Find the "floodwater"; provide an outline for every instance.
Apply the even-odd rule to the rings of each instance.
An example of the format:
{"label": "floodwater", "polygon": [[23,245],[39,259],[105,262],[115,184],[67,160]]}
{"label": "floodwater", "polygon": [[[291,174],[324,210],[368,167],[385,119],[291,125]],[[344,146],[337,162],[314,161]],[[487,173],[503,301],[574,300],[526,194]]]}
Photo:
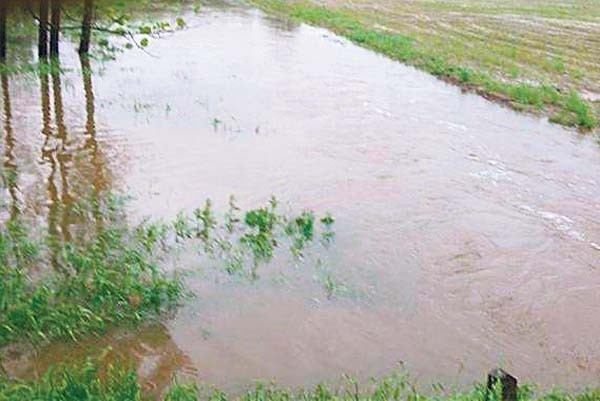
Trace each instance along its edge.
{"label": "floodwater", "polygon": [[145,387],[160,388],[176,373],[234,389],[259,379],[274,380],[289,387],[338,380],[344,372],[363,378],[382,375],[403,363],[418,382],[461,386],[483,378],[487,370],[501,365],[523,380],[575,388],[599,383],[600,364],[600,149],[593,135],[582,135],[488,102],[403,65],[356,46],[324,30],[275,19],[244,7],[206,7],[197,15],[186,15],[187,29],[151,41],[146,53],[134,49],[118,55],[116,61],[93,62],[94,75],[84,76],[73,48],[65,45],[61,61],[66,73],[45,82],[28,75],[3,77],[2,125],[4,164],[16,177],[7,193],[15,213],[31,211],[50,232],[68,239],[72,224],[62,207],[88,191],[124,190],[133,195],[131,217],[173,218],[179,209],[190,210],[210,198],[222,210],[233,193],[244,208],[264,203],[272,194],[297,209],[308,208],[335,215],[336,243],[320,257],[347,291],[328,299],[311,266],[293,267],[280,260],[262,268],[262,279],[255,283],[219,276],[191,255],[182,255],[179,266],[189,271],[187,281],[196,295],[163,322],[133,332],[116,330],[99,339],[84,340],[79,344],[51,344],[36,355],[16,355],[7,367],[13,374],[30,375],[59,360],[82,357],[110,345],[115,353],[135,356]]}

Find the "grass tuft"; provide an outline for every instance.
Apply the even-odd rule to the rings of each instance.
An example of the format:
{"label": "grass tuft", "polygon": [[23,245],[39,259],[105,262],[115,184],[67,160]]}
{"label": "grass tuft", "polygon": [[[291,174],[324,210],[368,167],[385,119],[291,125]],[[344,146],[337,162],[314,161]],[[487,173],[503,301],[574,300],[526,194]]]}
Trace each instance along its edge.
{"label": "grass tuft", "polygon": [[576,122],[579,126],[590,129],[595,127],[597,124],[597,119],[594,115],[591,107],[588,103],[584,101],[578,93],[572,90],[568,96],[565,103],[565,108],[575,114],[576,118]]}
{"label": "grass tuft", "polygon": [[0,348],[10,343],[25,340],[34,344],[58,338],[69,338],[75,340],[85,334],[101,332],[109,325],[125,322],[141,322],[158,314],[164,307],[172,304],[180,297],[182,290],[179,279],[162,274],[157,267],[155,255],[162,241],[160,226],[153,224],[141,224],[133,228],[118,223],[117,216],[109,217],[110,222],[90,236],[63,243],[52,238],[47,240],[31,238],[24,223],[10,221],[0,229]]}
{"label": "grass tuft", "polygon": [[18,219],[9,219],[0,229],[0,347],[25,340],[33,345],[59,338],[77,340],[83,335],[102,332],[110,326],[122,323],[138,323],[159,316],[164,309],[175,304],[183,293],[182,284],[176,276],[163,273],[158,266],[161,257],[169,250],[174,239],[177,243],[195,241],[200,242],[203,254],[219,261],[227,273],[256,278],[259,264],[269,262],[277,249],[288,244],[290,253],[296,258],[302,258],[304,250],[315,240],[315,234],[320,230],[323,245],[327,246],[333,238],[333,217],[327,214],[318,225],[314,214],[311,210],[289,215],[281,212],[276,199],[272,198],[267,205],[241,213],[232,196],[228,210],[222,222],[215,215],[209,200],[190,215],[180,212],[172,224],[146,221],[132,227],[125,220],[123,200],[113,197],[102,200],[83,201],[74,207],[72,212],[95,223],[92,228],[82,228],[81,233],[67,242],[53,236],[38,238],[31,234],[32,226]]}

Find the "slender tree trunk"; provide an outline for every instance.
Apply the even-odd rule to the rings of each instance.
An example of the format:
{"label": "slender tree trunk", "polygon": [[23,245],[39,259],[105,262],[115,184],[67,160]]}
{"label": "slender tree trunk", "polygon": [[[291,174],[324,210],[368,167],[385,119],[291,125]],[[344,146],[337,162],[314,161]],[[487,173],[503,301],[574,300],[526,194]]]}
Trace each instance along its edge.
{"label": "slender tree trunk", "polygon": [[53,57],[58,57],[59,53],[60,28],[61,24],[61,0],[51,0],[51,19],[50,42],[50,55]]}
{"label": "slender tree trunk", "polygon": [[6,29],[8,8],[5,0],[0,0],[0,61],[6,61],[6,50],[7,46]]}
{"label": "slender tree trunk", "polygon": [[93,0],[85,0],[83,16],[81,37],[80,41],[79,52],[81,55],[88,54],[90,46],[91,34],[91,26],[93,18]]}
{"label": "slender tree trunk", "polygon": [[39,22],[38,45],[38,55],[41,60],[46,59],[48,55],[48,29],[49,9],[49,5],[48,0],[40,0],[39,5]]}

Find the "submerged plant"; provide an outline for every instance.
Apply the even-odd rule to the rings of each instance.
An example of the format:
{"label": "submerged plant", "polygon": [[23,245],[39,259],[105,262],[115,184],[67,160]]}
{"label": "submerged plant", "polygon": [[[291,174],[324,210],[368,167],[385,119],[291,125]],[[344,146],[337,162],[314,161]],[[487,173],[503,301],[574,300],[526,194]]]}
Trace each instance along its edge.
{"label": "submerged plant", "polygon": [[209,246],[211,233],[216,226],[216,221],[213,215],[211,201],[207,198],[205,205],[202,209],[199,208],[194,211],[194,216],[196,220],[196,236],[202,240],[205,245],[205,249],[207,252],[211,249]]}
{"label": "submerged plant", "polygon": [[[240,243],[245,246],[252,252],[255,267],[261,262],[267,262],[272,258],[274,250],[277,245],[273,230],[278,218],[273,209],[265,207],[246,212],[244,220],[247,229],[240,239]],[[255,275],[254,269],[252,274]]]}
{"label": "submerged plant", "polygon": [[321,224],[325,227],[325,229],[322,234],[322,242],[326,245],[330,244],[333,240],[335,236],[335,234],[332,229],[332,227],[335,221],[333,217],[330,213],[327,213],[324,217],[320,219]]}
{"label": "submerged plant", "polygon": [[287,222],[285,228],[285,232],[291,240],[290,250],[295,257],[302,257],[302,250],[306,245],[308,243],[312,241],[314,236],[314,225],[315,219],[314,214],[310,211],[303,211],[301,214]]}
{"label": "submerged plant", "polygon": [[176,217],[173,223],[173,227],[176,236],[176,240],[184,240],[192,238],[193,234],[193,230],[187,218],[183,212],[179,212]]}
{"label": "submerged plant", "polygon": [[338,296],[348,296],[357,298],[365,296],[358,291],[350,288],[341,281],[336,278],[330,270],[323,263],[319,258],[315,270],[315,278],[322,286],[328,299],[331,299]]}
{"label": "submerged plant", "polygon": [[[124,322],[133,323],[142,321],[155,316],[178,299],[183,292],[179,279],[162,274],[157,265],[157,253],[161,251],[166,229],[163,225],[142,223],[134,227],[118,223],[115,217],[105,216],[105,224],[97,227],[94,232],[83,234],[67,243],[50,239],[48,248],[45,240],[29,233],[23,222],[10,221],[0,229],[0,347],[16,341],[26,340],[34,344],[56,338],[69,338],[75,340],[85,334],[102,332],[110,325]],[[49,253],[53,264],[48,266],[46,257]]]}
{"label": "submerged plant", "polygon": [[182,383],[176,382],[172,384],[166,392],[163,398],[164,401],[198,401],[198,386],[194,383]]}
{"label": "submerged plant", "polygon": [[229,200],[229,209],[225,216],[225,227],[229,234],[233,233],[235,226],[241,221],[237,215],[240,209],[236,204],[236,198],[232,195]]}
{"label": "submerged plant", "polygon": [[202,208],[196,209],[191,217],[180,211],[171,224],[146,220],[136,225],[128,224],[123,211],[124,201],[118,197],[108,196],[102,199],[81,200],[69,208],[82,221],[94,222],[93,227],[82,227],[67,242],[52,235],[47,238],[36,236],[29,224],[17,219],[9,219],[0,229],[0,347],[24,340],[34,344],[58,338],[78,339],[85,334],[98,333],[115,324],[142,322],[157,316],[166,308],[176,303],[183,293],[182,284],[177,277],[163,273],[158,266],[161,258],[171,249],[173,237],[177,243],[199,241],[206,256],[220,260],[226,272],[256,278],[259,264],[269,262],[279,246],[287,241],[299,252],[312,241],[314,234],[314,213],[306,211],[297,215],[287,216],[279,211],[277,199],[272,198],[266,206],[250,210],[238,216],[239,209],[232,198],[222,223],[216,217],[209,199]]}
{"label": "submerged plant", "polygon": [[[304,211],[296,215],[283,214],[279,209],[279,202],[272,196],[267,205],[243,212],[237,205],[234,197],[230,197],[229,208],[224,216],[223,222],[219,223],[213,211],[211,201],[207,200],[205,207],[194,211],[194,219],[197,223],[195,228],[189,225],[190,219],[182,213],[178,214],[173,226],[178,240],[195,237],[201,240],[204,253],[209,257],[223,261],[225,271],[230,274],[244,274],[256,279],[258,266],[271,261],[277,249],[288,243],[292,255],[296,258],[302,258],[302,251],[308,247],[314,240],[316,228],[314,212],[310,211]],[[333,218],[328,214],[320,220],[325,228],[322,234],[324,238],[333,238]]]}

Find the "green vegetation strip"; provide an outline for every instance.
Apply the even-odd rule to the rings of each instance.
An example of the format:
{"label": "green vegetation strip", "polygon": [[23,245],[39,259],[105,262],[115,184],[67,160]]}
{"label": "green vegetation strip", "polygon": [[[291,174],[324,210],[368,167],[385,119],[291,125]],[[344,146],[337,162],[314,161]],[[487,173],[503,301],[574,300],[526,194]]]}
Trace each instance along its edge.
{"label": "green vegetation strip", "polygon": [[308,3],[278,0],[247,0],[252,4],[268,12],[281,15],[313,25],[325,27],[357,44],[383,54],[391,58],[416,67],[462,87],[467,90],[475,92],[488,99],[505,104],[515,109],[539,113],[543,112],[549,115],[552,122],[577,127],[582,130],[591,130],[597,127],[598,117],[592,105],[583,99],[577,91],[561,91],[557,85],[545,84],[515,83],[504,82],[494,78],[488,74],[469,67],[452,64],[442,56],[419,46],[419,42],[410,36],[366,26],[351,11],[343,9],[333,9]]}
{"label": "green vegetation strip", "polygon": [[208,199],[203,208],[196,209],[191,216],[180,211],[172,225],[177,242],[198,239],[202,245],[201,253],[220,262],[227,273],[244,276],[255,280],[258,276],[258,265],[270,262],[276,250],[286,245],[294,259],[303,259],[306,248],[318,237],[321,245],[327,247],[334,238],[332,227],[335,219],[328,213],[317,220],[313,212],[307,209],[298,214],[285,214],[280,211],[277,199],[272,197],[267,205],[242,213],[236,204],[235,197],[230,197],[229,208],[220,224],[212,209],[212,203]]}
{"label": "green vegetation strip", "polygon": [[[258,384],[250,390],[235,397],[217,389],[203,390],[195,383],[189,382],[184,384],[175,382],[163,393],[161,399],[165,401],[226,401],[230,400],[243,401],[429,401],[501,401],[500,388],[489,391],[483,386],[479,385],[466,392],[438,392],[432,395],[422,395],[411,385],[407,376],[403,374],[393,374],[382,379],[375,381],[361,389],[355,381],[349,379],[341,386],[335,389],[326,385],[319,385],[311,389],[292,391],[271,385]],[[51,370],[42,378],[31,381],[0,379],[0,401],[135,401],[157,399],[152,395],[144,392],[138,382],[136,371],[133,367],[128,369],[112,366],[104,367],[90,361],[82,365],[67,367],[62,366]],[[536,397],[528,386],[519,389],[518,401],[590,401],[600,399],[600,391],[592,390],[573,395],[560,392],[554,392]]]}
{"label": "green vegetation strip", "polygon": [[[318,220],[312,211],[286,215],[278,209],[279,203],[274,197],[265,206],[242,213],[232,197],[222,223],[215,215],[209,200],[190,215],[180,212],[172,223],[152,222],[145,221],[131,228],[126,222],[122,198],[110,196],[103,200],[82,201],[71,211],[79,220],[88,222],[78,237],[63,241],[55,233],[45,238],[36,238],[31,234],[32,224],[10,218],[0,229],[0,349],[9,344],[26,341],[34,345],[57,338],[77,339],[83,335],[101,333],[109,326],[121,323],[139,323],[160,315],[164,309],[175,304],[184,291],[176,276],[163,273],[158,266],[162,256],[166,256],[175,244],[200,244],[200,254],[216,261],[226,273],[253,279],[258,278],[258,266],[269,262],[277,249],[286,245],[294,258],[301,260],[318,235],[318,243],[327,246],[334,238],[332,227],[334,219],[328,214]],[[331,296],[334,291],[328,281],[323,284]]]}
{"label": "green vegetation strip", "polygon": [[12,343],[26,341],[35,344],[58,338],[69,338],[75,340],[82,335],[104,331],[107,326],[121,322],[141,322],[157,315],[165,307],[175,302],[182,294],[182,287],[177,279],[161,273],[156,264],[155,256],[162,239],[157,225],[143,224],[131,228],[119,223],[121,217],[111,212],[111,216],[103,215],[104,224],[92,235],[63,244],[55,238],[36,240],[30,234],[31,226],[11,220],[0,229],[0,348]]}

